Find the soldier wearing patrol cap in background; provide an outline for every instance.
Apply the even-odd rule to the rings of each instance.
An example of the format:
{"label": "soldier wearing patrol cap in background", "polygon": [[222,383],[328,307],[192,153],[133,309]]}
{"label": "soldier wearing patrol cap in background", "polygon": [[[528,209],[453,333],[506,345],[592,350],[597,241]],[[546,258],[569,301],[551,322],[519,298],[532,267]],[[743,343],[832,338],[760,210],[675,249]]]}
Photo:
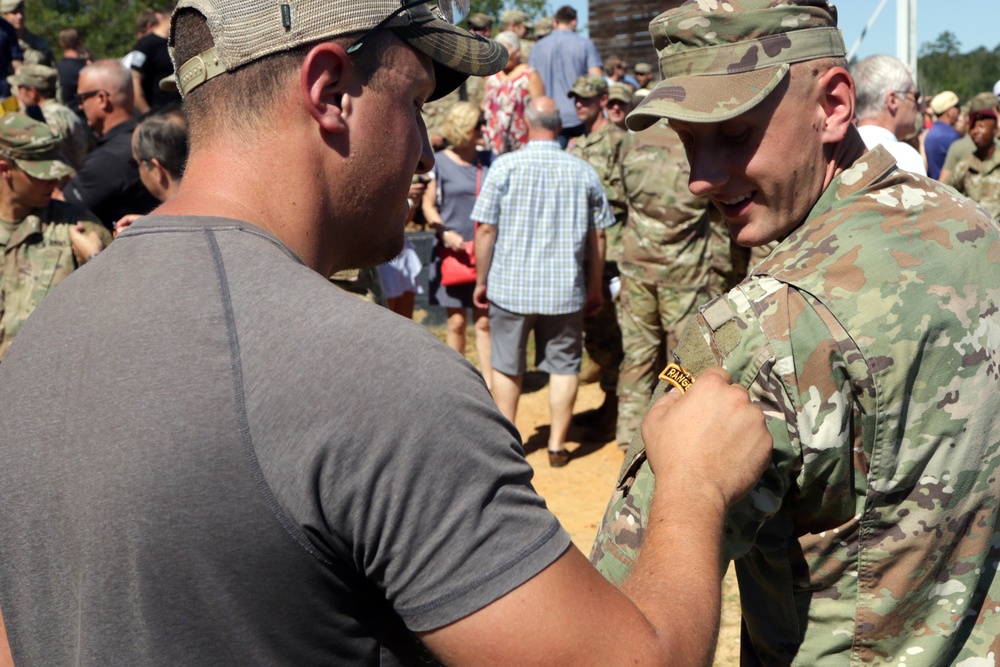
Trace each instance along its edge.
{"label": "soldier wearing patrol cap in background", "polygon": [[22,107],[37,106],[49,127],[61,140],[62,153],[69,165],[78,170],[95,139],[85,122],[70,108],[56,100],[56,90],[58,74],[56,69],[42,65],[32,64],[24,64],[17,74],[6,77],[13,93],[17,96]]}
{"label": "soldier wearing patrol cap in background", "polygon": [[655,71],[652,65],[644,62],[640,62],[635,64],[634,68],[635,78],[638,84],[638,88],[635,92],[641,98],[650,92],[655,76]]}
{"label": "soldier wearing patrol cap in background", "polygon": [[631,87],[625,84],[613,84],[608,87],[608,96],[605,111],[609,121],[621,130],[626,131],[625,119],[632,108],[633,93]]}
{"label": "soldier wearing patrol cap in background", "polygon": [[520,41],[521,58],[523,62],[527,62],[531,49],[536,41],[526,38],[531,27],[528,16],[524,11],[517,9],[509,9],[502,12],[500,18],[502,30],[512,32],[517,35]]}
{"label": "soldier wearing patrol cap in background", "polygon": [[532,27],[531,33],[536,42],[550,34],[554,28],[554,17],[545,16],[537,19]]}
{"label": "soldier wearing patrol cap in background", "polygon": [[[676,2],[649,24],[664,78],[628,118],[629,128],[640,131],[665,118],[682,139],[690,165],[689,189],[718,207],[737,243],[750,247],[776,241],[777,246],[738,287],[702,306],[678,345],[680,364],[688,373],[721,364],[765,411],[774,443],[772,463],[753,492],[728,513],[720,574],[736,558],[744,621],[742,664],[790,665],[851,664],[994,664],[1000,627],[997,544],[1000,540],[1000,319],[1000,229],[977,206],[936,181],[904,171],[882,146],[867,152],[855,125],[855,91],[833,5],[821,0],[730,0],[726,2]],[[641,458],[642,437],[635,438],[591,558],[612,581],[622,581],[652,526],[647,516],[654,477]],[[675,367],[657,393],[677,382]]]}
{"label": "soldier wearing patrol cap in background", "polygon": [[23,323],[52,288],[102,250],[111,240],[110,234],[85,209],[51,198],[58,180],[72,172],[59,153],[60,140],[45,125],[20,114],[7,114],[0,117],[0,254],[0,360],[4,357]]}
{"label": "soldier wearing patrol cap in background", "polygon": [[40,36],[29,31],[26,26],[26,13],[24,0],[0,0],[0,15],[13,26],[18,36],[19,43],[24,55],[23,64],[38,64],[55,67],[55,60],[50,47],[46,40]]}
{"label": "soldier wearing patrol cap in background", "polygon": [[618,276],[617,264],[621,253],[620,236],[627,214],[623,193],[616,183],[622,142],[626,132],[609,120],[605,113],[608,100],[608,84],[603,77],[586,75],[578,78],[567,95],[575,101],[578,118],[584,123],[585,135],[572,139],[568,149],[570,153],[587,161],[599,175],[616,222],[605,230],[606,238],[605,262],[602,280],[604,301],[601,310],[593,315],[585,316],[583,322],[584,345],[590,358],[600,367],[600,385],[605,394],[604,402],[598,409],[578,416],[574,421],[582,425],[593,426],[602,431],[614,431],[618,410],[617,388],[619,367],[623,357],[621,333],[618,326],[616,311],[617,305],[611,291],[611,284]]}

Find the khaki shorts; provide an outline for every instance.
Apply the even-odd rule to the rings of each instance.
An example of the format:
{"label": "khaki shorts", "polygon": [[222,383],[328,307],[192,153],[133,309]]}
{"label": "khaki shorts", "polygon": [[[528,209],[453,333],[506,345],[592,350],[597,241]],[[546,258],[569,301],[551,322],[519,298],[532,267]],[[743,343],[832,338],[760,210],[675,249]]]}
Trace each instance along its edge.
{"label": "khaki shorts", "polygon": [[489,317],[491,337],[491,364],[494,369],[509,376],[522,376],[526,369],[526,343],[529,331],[534,330],[536,349],[536,368],[551,375],[574,375],[579,373],[582,353],[583,312],[556,315],[518,314],[507,311],[491,303],[489,309]]}

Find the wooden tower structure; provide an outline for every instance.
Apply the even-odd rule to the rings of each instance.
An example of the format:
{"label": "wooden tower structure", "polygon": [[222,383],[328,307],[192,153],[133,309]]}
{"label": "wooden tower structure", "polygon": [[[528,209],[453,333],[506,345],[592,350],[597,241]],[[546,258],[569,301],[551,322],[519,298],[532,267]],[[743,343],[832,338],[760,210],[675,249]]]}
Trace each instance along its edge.
{"label": "wooden tower structure", "polygon": [[648,62],[658,72],[657,56],[648,31],[648,24],[656,16],[662,12],[663,1],[641,0],[589,0],[588,30],[590,38],[594,43],[603,59],[612,54],[617,54],[624,58],[630,69],[636,62]]}

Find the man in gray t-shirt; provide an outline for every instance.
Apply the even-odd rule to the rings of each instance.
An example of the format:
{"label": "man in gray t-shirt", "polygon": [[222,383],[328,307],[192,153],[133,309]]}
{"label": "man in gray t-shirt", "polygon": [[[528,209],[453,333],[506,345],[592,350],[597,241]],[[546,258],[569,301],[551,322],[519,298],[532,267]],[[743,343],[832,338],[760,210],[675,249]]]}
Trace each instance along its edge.
{"label": "man in gray t-shirt", "polygon": [[[285,12],[242,0],[181,0],[170,28],[190,130],[190,159],[179,192],[151,216],[138,220],[96,259],[55,289],[24,325],[0,371],[0,605],[16,665],[300,665],[484,664],[665,662],[672,654],[705,657],[711,649],[719,602],[718,546],[723,513],[754,482],[770,452],[762,415],[720,370],[701,376],[685,398],[670,397],[652,409],[649,461],[662,476],[656,506],[667,520],[649,531],[636,579],[620,591],[604,581],[576,548],[530,485],[531,473],[512,425],[502,418],[477,372],[420,327],[336,290],[324,276],[388,260],[400,250],[411,175],[429,171],[433,161],[418,107],[456,87],[466,75],[489,75],[503,66],[503,48],[450,26],[423,4],[365,0],[349,4],[302,0]],[[605,632],[610,617],[628,642]]]}

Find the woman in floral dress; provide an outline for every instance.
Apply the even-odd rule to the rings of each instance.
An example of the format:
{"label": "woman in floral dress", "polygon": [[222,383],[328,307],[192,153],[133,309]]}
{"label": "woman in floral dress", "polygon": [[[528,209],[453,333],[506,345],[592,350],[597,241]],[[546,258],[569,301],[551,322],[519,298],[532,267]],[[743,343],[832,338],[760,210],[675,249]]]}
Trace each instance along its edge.
{"label": "woman in floral dress", "polygon": [[502,71],[486,79],[483,109],[486,125],[484,132],[486,147],[498,155],[518,149],[527,143],[527,128],[524,118],[524,110],[529,98],[544,96],[544,86],[537,72],[525,63],[521,62],[520,41],[517,35],[505,30],[494,39],[507,48],[509,55],[508,63]]}

